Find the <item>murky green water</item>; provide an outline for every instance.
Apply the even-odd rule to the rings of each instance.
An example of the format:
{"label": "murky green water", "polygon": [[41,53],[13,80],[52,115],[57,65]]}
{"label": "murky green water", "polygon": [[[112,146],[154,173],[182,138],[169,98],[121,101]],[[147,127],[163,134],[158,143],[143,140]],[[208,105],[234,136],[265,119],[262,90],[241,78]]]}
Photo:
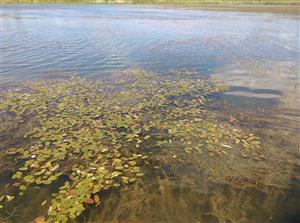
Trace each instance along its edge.
{"label": "murky green water", "polygon": [[[299,56],[298,33],[299,17],[290,15],[165,9],[119,6],[2,6],[1,19],[3,23],[1,30],[3,61],[1,65],[2,80],[1,109],[0,202],[0,222],[53,222],[57,220],[75,222],[167,222],[174,223],[197,222],[296,222],[300,221],[299,108]],[[123,70],[137,66],[144,69]],[[74,77],[69,76],[70,71],[76,73]]]}

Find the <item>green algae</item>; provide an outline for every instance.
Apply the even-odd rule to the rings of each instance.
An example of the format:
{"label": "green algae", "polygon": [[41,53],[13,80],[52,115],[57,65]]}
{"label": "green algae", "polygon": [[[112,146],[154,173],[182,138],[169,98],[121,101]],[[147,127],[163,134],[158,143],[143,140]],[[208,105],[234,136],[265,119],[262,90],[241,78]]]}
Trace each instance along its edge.
{"label": "green algae", "polygon": [[[11,175],[10,185],[6,191],[0,204],[1,209],[5,209],[15,196],[21,197],[27,192],[28,188],[55,185],[56,189],[52,195],[52,201],[47,204],[48,211],[45,213],[47,222],[66,222],[70,219],[76,219],[88,206],[97,205],[101,202],[105,202],[99,193],[121,187],[126,187],[135,182],[137,178],[143,178],[145,174],[143,170],[146,166],[156,168],[150,157],[155,149],[172,152],[172,148],[181,148],[185,157],[190,157],[195,155],[204,157],[208,159],[225,156],[238,152],[241,158],[253,159],[261,156],[262,144],[261,139],[249,132],[239,128],[229,122],[217,120],[215,113],[207,109],[207,105],[211,102],[213,94],[225,92],[229,88],[223,83],[216,80],[200,78],[192,73],[186,72],[176,72],[171,75],[164,75],[152,73],[141,70],[131,70],[106,80],[100,81],[88,80],[73,76],[66,79],[40,81],[23,83],[19,88],[9,90],[2,95],[1,113],[8,117],[16,126],[13,130],[9,129],[11,135],[16,132],[24,138],[13,145],[5,145],[5,153],[0,159],[14,159],[17,166],[16,170]],[[11,125],[10,120],[4,124]]]}

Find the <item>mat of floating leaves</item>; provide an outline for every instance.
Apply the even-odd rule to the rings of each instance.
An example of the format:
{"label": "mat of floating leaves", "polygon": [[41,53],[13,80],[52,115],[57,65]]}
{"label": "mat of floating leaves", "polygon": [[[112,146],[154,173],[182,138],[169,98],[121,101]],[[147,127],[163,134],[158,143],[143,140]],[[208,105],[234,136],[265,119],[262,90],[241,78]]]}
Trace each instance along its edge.
{"label": "mat of floating leaves", "polygon": [[47,80],[23,83],[20,87],[5,92],[2,96],[1,113],[12,118],[17,124],[16,131],[28,124],[30,131],[23,134],[24,140],[21,146],[6,148],[6,156],[14,156],[18,165],[17,171],[12,175],[12,191],[19,191],[0,195],[0,208],[4,208],[16,196],[21,196],[25,194],[28,187],[54,184],[59,179],[65,181],[53,195],[46,218],[46,222],[65,222],[69,219],[74,219],[84,211],[87,205],[98,205],[102,200],[99,196],[99,192],[115,187],[122,187],[135,182],[137,178],[144,175],[142,170],[145,162],[149,163],[143,147],[148,146],[166,148],[172,148],[172,145],[181,146],[187,156],[191,153],[204,153],[208,156],[223,155],[228,155],[233,147],[241,149],[243,155],[253,149],[259,149],[261,144],[258,138],[235,129],[228,123],[216,121],[206,107],[209,98],[212,94],[226,91],[227,87],[223,83],[213,80],[200,78],[196,75],[186,72],[169,75],[155,74],[140,70],[132,70],[105,81],[92,81],[73,76],[69,78],[56,80]]}

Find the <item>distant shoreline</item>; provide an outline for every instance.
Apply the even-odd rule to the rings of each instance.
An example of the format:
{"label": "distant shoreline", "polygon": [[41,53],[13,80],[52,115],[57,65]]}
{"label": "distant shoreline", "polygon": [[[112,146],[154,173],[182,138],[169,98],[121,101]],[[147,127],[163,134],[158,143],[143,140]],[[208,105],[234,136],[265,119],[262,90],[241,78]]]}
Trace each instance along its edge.
{"label": "distant shoreline", "polygon": [[225,11],[247,12],[260,13],[275,13],[293,15],[300,15],[300,3],[294,4],[234,4],[229,3],[210,4],[178,4],[154,4],[142,3],[138,4],[132,3],[104,3],[86,2],[83,0],[76,2],[64,0],[60,1],[55,1],[50,2],[46,1],[34,2],[29,2],[25,0],[24,2],[20,2],[12,1],[6,2],[2,0],[0,5],[32,5],[36,4],[47,5],[47,4],[52,5],[66,4],[67,5],[107,5],[130,6],[145,6],[162,8],[171,9],[184,9],[188,10],[190,9],[194,10]]}
{"label": "distant shoreline", "polygon": [[300,10],[299,5],[237,5],[223,4],[213,5],[212,4],[208,5],[189,6],[183,5],[152,5],[153,7],[158,6],[156,7],[164,8],[187,9],[191,9],[208,10],[213,11],[211,10],[220,11],[230,11],[243,12],[264,13],[276,13],[283,14],[296,15],[300,15]]}
{"label": "distant shoreline", "polygon": [[1,0],[0,3],[3,4],[131,4],[152,5],[156,5],[179,6],[221,6],[260,6],[271,5],[288,6],[292,5],[296,6],[300,6],[300,2],[296,0]]}

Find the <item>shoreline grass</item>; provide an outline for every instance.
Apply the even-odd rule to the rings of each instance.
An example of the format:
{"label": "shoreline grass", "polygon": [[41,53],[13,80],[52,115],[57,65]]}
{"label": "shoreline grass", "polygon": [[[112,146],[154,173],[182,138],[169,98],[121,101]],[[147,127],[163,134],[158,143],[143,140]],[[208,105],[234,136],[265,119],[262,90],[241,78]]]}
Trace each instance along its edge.
{"label": "shoreline grass", "polygon": [[287,5],[291,6],[294,5],[300,5],[299,1],[291,0],[232,0],[219,0],[215,1],[211,0],[188,0],[184,1],[180,0],[1,0],[1,4],[130,4],[135,5],[139,4],[144,5],[150,5],[183,6],[223,6],[221,5],[228,6],[252,6],[275,5],[282,6]]}

